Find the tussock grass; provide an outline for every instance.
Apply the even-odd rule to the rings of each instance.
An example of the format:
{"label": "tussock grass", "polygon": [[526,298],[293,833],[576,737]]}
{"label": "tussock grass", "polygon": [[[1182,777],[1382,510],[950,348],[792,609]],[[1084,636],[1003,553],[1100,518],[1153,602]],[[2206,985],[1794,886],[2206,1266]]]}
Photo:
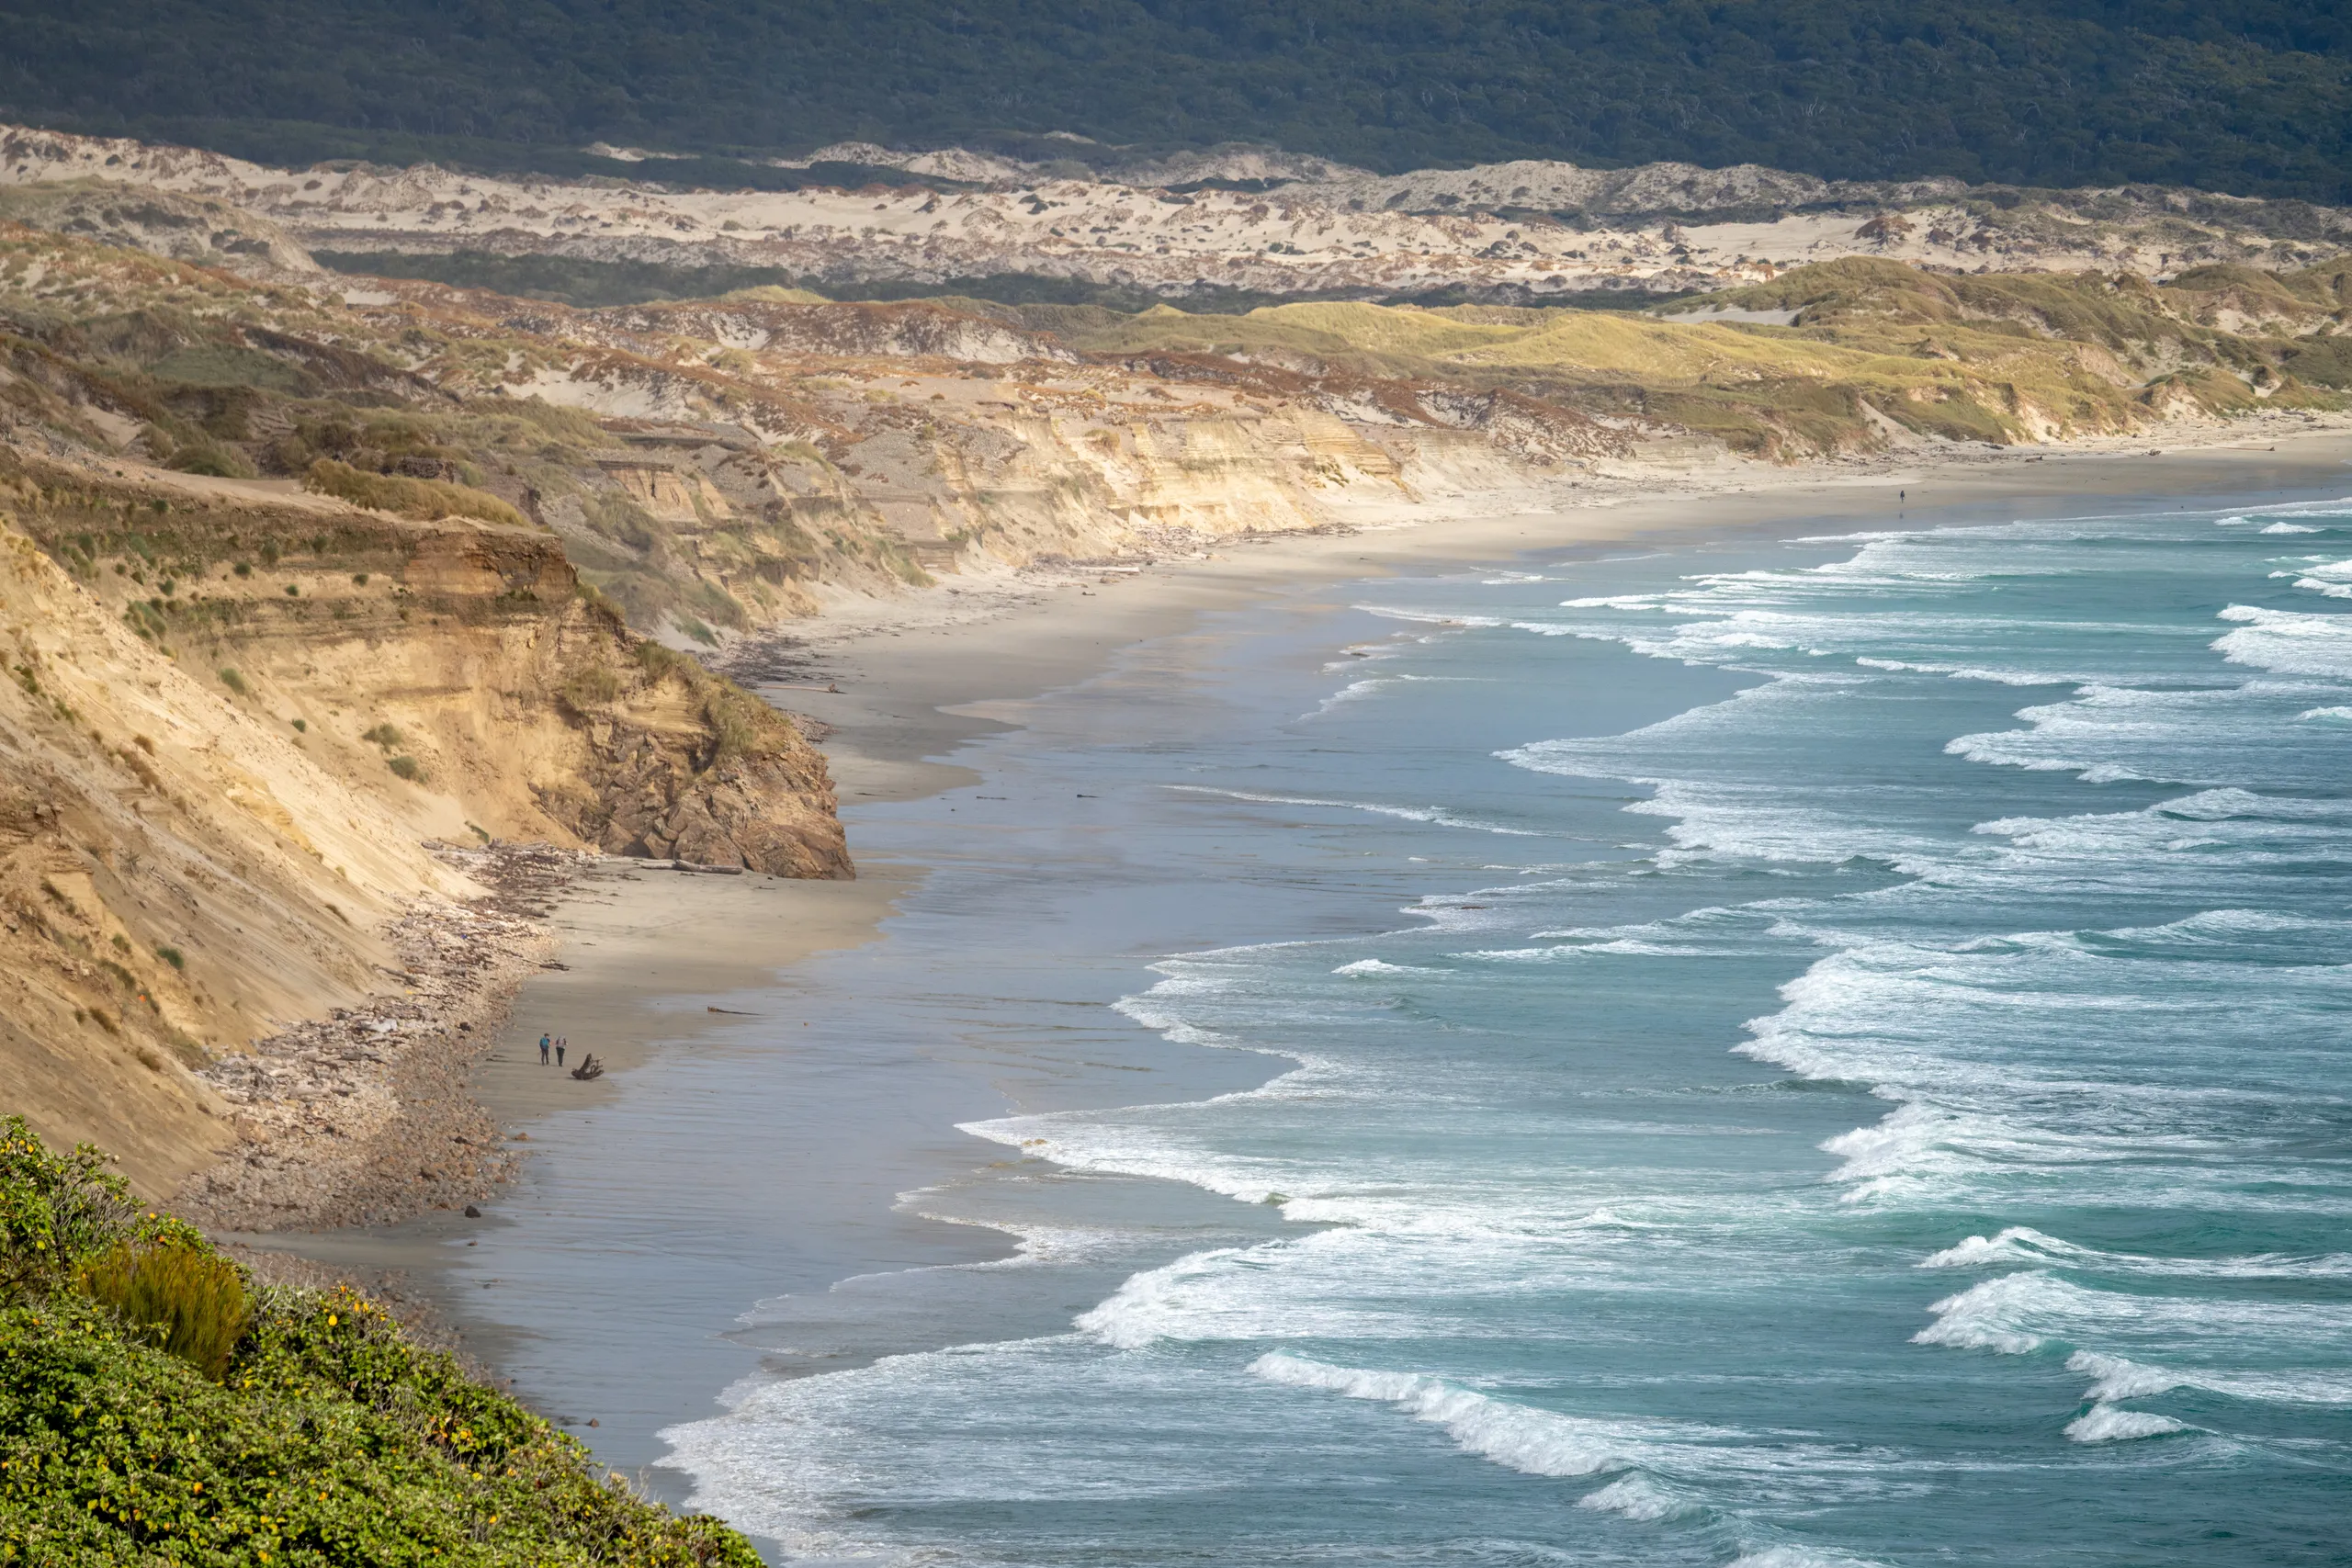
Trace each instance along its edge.
{"label": "tussock grass", "polygon": [[715,738],[712,750],[702,764],[706,769],[737,758],[775,754],[791,743],[797,733],[790,722],[772,705],[723,677],[711,673],[691,658],[647,639],[633,649],[637,663],[651,682],[675,679],[695,701]]}
{"label": "tussock grass", "polygon": [[238,1269],[228,1260],[207,1251],[182,1247],[140,1247],[122,1241],[82,1269],[77,1280],[84,1293],[112,1310],[132,1335],[190,1364],[217,1383],[224,1374],[230,1352],[244,1332],[247,1317],[245,1290]]}
{"label": "tussock grass", "polygon": [[528,519],[507,502],[485,491],[448,481],[368,472],[329,457],[312,462],[304,478],[305,488],[360,505],[424,521],[464,516],[517,527],[531,527]]}
{"label": "tussock grass", "polygon": [[[1204,354],[1308,375],[1329,372],[1512,389],[1584,412],[1669,423],[1724,440],[1735,449],[1788,457],[1876,442],[1879,420],[1951,440],[1995,442],[2129,430],[2160,412],[2153,393],[2174,386],[2211,413],[2251,406],[2250,380],[2284,406],[2336,406],[2352,380],[2352,355],[2336,338],[2308,336],[2352,303],[2352,262],[2276,275],[2245,268],[2200,268],[2161,288],[2127,274],[1937,276],[1892,261],[1849,258],[1795,269],[1771,282],[1686,299],[1659,313],[1462,306],[1426,310],[1336,301],[1269,306],[1239,316],[1192,315],[1166,305],[1134,316],[1071,315],[1054,328],[1073,346],[1102,354]],[[1795,313],[1790,326],[1708,321],[1694,313],[1715,308]]]}
{"label": "tussock grass", "polygon": [[618,697],[623,684],[618,672],[607,666],[595,666],[578,671],[565,684],[561,692],[565,701],[576,710],[608,705]]}

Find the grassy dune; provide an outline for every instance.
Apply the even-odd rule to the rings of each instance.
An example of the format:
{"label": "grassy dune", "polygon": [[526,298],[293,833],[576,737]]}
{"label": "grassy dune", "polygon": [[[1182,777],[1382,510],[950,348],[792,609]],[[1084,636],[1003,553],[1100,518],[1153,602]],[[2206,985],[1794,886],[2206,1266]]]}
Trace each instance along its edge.
{"label": "grassy dune", "polygon": [[[1671,314],[1466,306],[1425,310],[1349,303],[1300,303],[1230,316],[1193,316],[1168,307],[1121,319],[1103,312],[1039,312],[1036,323],[1094,354],[1201,354],[1313,370],[1503,387],[1587,411],[1682,425],[1757,455],[1795,458],[1881,441],[1891,425],[1925,436],[2003,442],[2126,432],[2165,412],[2233,413],[2264,401],[2281,407],[2341,407],[2352,373],[2337,321],[2352,296],[2343,261],[2290,275],[2208,267],[2161,288],[2123,274],[1942,276],[1892,262],[1851,259],[1795,269],[1774,282],[1678,302]],[[1706,319],[1721,310],[1791,315],[1788,324]]]}

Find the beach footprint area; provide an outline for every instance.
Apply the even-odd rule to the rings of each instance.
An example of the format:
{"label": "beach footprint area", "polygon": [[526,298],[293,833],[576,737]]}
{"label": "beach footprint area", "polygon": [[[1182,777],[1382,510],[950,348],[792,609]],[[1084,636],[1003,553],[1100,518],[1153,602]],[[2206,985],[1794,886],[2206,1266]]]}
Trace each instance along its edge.
{"label": "beach footprint area", "polygon": [[470,1263],[514,1328],[514,1375],[608,1416],[598,1451],[755,1534],[777,1561],[1071,1565],[1106,1563],[2337,1563],[2352,1487],[2345,916],[2352,863],[2352,632],[2340,606],[2352,505],[2277,496],[2203,511],[2154,499],[1921,514],[1708,545],[1540,551],[1507,570],[1438,568],[1282,591],[1199,615],[1040,697],[969,706],[950,787],[909,799],[844,797],[860,863],[898,884],[877,939],[802,959],[680,1049],[651,1053],[594,1110],[549,1111],[506,1231]]}

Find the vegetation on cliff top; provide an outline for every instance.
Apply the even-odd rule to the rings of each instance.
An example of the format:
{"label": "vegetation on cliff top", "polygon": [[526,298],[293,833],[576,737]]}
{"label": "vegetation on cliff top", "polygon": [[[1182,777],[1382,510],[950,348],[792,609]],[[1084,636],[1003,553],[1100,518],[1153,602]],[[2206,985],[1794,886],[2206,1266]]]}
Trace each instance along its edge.
{"label": "vegetation on cliff top", "polygon": [[315,460],[304,473],[305,488],[363,506],[424,520],[467,516],[516,527],[531,527],[530,520],[501,498],[462,484],[363,470],[334,459],[322,457]]}
{"label": "vegetation on cliff top", "polygon": [[1387,170],[1538,156],[1611,167],[1669,158],[1718,166],[1751,162],[1832,177],[1899,178],[1938,174],[2052,186],[2153,180],[2233,192],[2344,200],[2352,185],[2352,19],[2330,0],[2104,0],[2086,6],[2053,0],[1538,0],[1506,6],[1450,0],[1121,0],[1075,8],[999,0],[808,0],[691,8],[626,0],[584,6],[326,0],[292,7],[245,0],[0,0],[0,102],[10,114],[77,128],[168,136],[276,161],[342,156],[649,175],[686,182],[775,185],[817,175],[707,158],[659,170],[592,159],[578,150],[594,139],[695,152],[776,152],[850,137],[908,144],[995,143],[1036,158],[1086,161],[1107,152],[1044,133],[1172,149],[1248,140]]}
{"label": "vegetation on cliff top", "polygon": [[[167,1324],[175,1304],[233,1268],[194,1231],[137,1205],[95,1149],[52,1153],[15,1117],[0,1120],[0,1563],[390,1568],[390,1564],[756,1566],[760,1559],[741,1537],[708,1517],[676,1517],[600,1471],[583,1447],[505,1395],[469,1380],[449,1357],[415,1348],[377,1305],[348,1291],[241,1290],[242,1328],[225,1355],[175,1355]],[[97,1282],[132,1258],[182,1263],[163,1283],[136,1302]]]}
{"label": "vegetation on cliff top", "polygon": [[[922,581],[922,568],[850,494],[867,437],[890,426],[831,375],[874,355],[888,331],[869,307],[809,305],[780,289],[749,289],[705,305],[583,311],[424,288],[378,310],[338,309],[330,298],[0,227],[0,352],[20,373],[0,400],[38,401],[46,384],[142,420],[147,448],[178,466],[304,478],[314,489],[420,516],[452,511],[554,526],[574,567],[643,628],[708,641],[810,604],[804,584],[835,579]],[[1334,378],[1377,378],[1409,421],[1421,397],[1505,392],[1568,412],[1711,437],[1739,452],[1784,461],[1873,447],[1901,434],[1996,442],[2123,433],[2170,414],[2343,405],[2352,372],[2340,317],[2352,301],[2342,260],[2292,273],[2203,266],[2160,286],[2124,273],[1941,275],[1883,259],[1849,258],[1645,311],[1299,301],[1228,313],[941,297],[932,309],[1049,336],[1095,362],[1165,381],[1248,381],[1277,398],[1324,396]],[[515,393],[548,378],[640,387],[657,406],[701,405],[699,418],[770,434],[726,463],[681,462],[669,438]],[[894,367],[922,345],[878,350]],[[955,444],[934,421],[920,438]]]}
{"label": "vegetation on cliff top", "polygon": [[2352,299],[2352,265],[2342,259],[2290,275],[2228,267],[2201,268],[2161,288],[2128,274],[1938,276],[1896,262],[1852,258],[1795,269],[1771,283],[1680,300],[1678,315],[1470,306],[1416,310],[1358,303],[1289,304],[1235,316],[1194,315],[1166,307],[1133,316],[1064,307],[1025,307],[1023,322],[1098,355],[1193,355],[1268,367],[1268,374],[1337,372],[1508,391],[1588,414],[1638,419],[1713,436],[1739,452],[1787,460],[1867,445],[1894,425],[1924,437],[2002,442],[2124,431],[2168,409],[2226,415],[2256,406],[2339,408],[2352,386],[2352,363],[2331,324]]}
{"label": "vegetation on cliff top", "polygon": [[[922,581],[895,538],[804,485],[805,504],[762,485],[740,523],[721,529],[711,509],[658,515],[614,471],[651,473],[667,460],[629,461],[631,421],[611,422],[538,400],[513,384],[546,371],[561,377],[592,358],[594,374],[689,388],[725,416],[837,438],[840,429],[780,375],[745,379],[712,364],[716,344],[647,344],[648,358],[568,335],[594,322],[508,299],[441,296],[370,311],[344,308],[330,297],[82,240],[0,222],[0,429],[21,421],[96,450],[122,450],[121,415],[138,430],[133,454],[185,470],[240,478],[294,479],[321,492],[413,517],[471,516],[512,526],[550,524],[565,533],[565,554],[584,580],[609,593],[640,630],[741,629],[786,604],[808,604],[797,583],[823,575]],[[694,507],[709,498],[690,483],[669,499]]]}

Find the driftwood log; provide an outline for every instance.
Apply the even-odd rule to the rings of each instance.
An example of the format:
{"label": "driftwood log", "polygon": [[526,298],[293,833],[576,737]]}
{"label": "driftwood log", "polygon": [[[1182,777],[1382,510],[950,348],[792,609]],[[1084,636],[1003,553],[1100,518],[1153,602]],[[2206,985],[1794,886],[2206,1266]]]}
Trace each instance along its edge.
{"label": "driftwood log", "polygon": [[574,1079],[591,1081],[603,1076],[605,1068],[592,1053],[584,1055],[579,1066],[571,1069],[570,1076]]}

